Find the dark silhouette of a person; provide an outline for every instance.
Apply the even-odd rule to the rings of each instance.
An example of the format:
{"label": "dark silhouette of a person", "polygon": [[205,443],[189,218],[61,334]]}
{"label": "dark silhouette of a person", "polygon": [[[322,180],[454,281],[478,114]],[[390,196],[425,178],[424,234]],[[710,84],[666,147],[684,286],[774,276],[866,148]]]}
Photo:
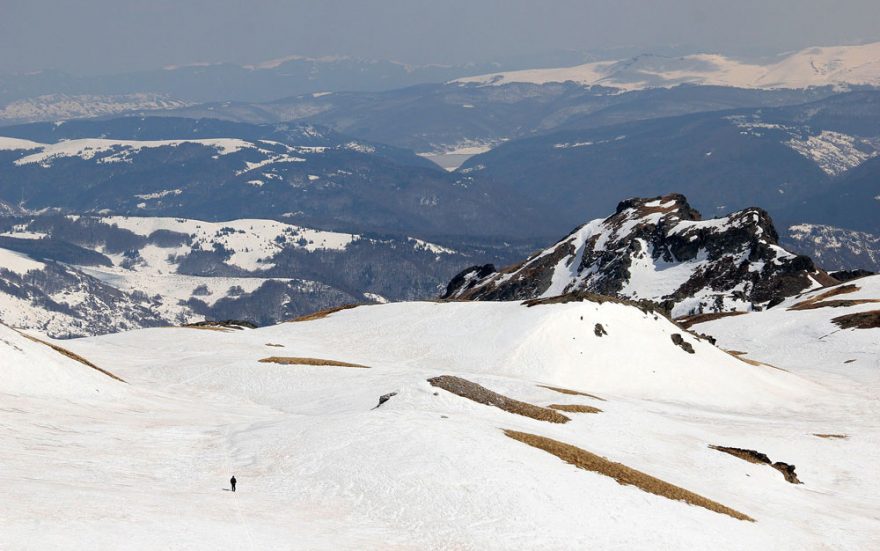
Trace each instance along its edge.
{"label": "dark silhouette of a person", "polygon": [[236,491],[236,483],[237,481],[234,475],[233,475],[230,480],[231,487],[231,491],[234,492]]}

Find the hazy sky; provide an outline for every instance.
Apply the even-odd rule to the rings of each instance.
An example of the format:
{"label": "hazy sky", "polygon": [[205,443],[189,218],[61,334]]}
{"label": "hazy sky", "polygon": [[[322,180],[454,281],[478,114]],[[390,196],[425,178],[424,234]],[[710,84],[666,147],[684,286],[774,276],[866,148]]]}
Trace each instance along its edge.
{"label": "hazy sky", "polygon": [[19,72],[54,68],[76,73],[107,73],[197,62],[229,61],[245,64],[292,54],[316,56],[337,54],[398,60],[413,63],[463,63],[562,49],[588,50],[630,46],[647,51],[679,44],[693,50],[745,55],[763,55],[810,46],[880,40],[880,0],[394,0],[0,0],[0,72]]}

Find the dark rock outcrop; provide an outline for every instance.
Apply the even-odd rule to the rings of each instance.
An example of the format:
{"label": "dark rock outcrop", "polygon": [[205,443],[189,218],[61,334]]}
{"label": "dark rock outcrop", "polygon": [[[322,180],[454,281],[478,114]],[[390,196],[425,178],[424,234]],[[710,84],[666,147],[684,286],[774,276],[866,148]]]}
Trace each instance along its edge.
{"label": "dark rock outcrop", "polygon": [[445,298],[476,300],[527,300],[583,291],[629,299],[652,301],[678,317],[712,312],[746,311],[801,292],[813,286],[837,283],[834,279],[814,265],[810,258],[791,253],[779,246],[777,233],[767,212],[758,208],[749,208],[718,219],[703,220],[681,194],[671,194],[651,199],[636,198],[621,202],[612,216],[585,224],[551,247],[534,254],[522,263],[487,273],[488,267],[472,268],[460,274],[449,284]]}

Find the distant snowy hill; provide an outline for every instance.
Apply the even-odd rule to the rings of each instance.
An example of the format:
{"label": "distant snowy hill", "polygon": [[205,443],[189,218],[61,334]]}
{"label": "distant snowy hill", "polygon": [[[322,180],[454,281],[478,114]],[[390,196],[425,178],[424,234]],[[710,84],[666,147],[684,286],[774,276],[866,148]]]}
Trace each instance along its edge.
{"label": "distant snowy hill", "polygon": [[462,84],[499,85],[517,82],[539,84],[570,81],[587,86],[599,86],[628,90],[675,86],[684,84],[766,89],[824,87],[845,88],[849,86],[880,86],[880,42],[862,45],[807,48],[764,64],[758,64],[739,61],[716,54],[698,54],[675,58],[652,55],[644,55],[625,60],[595,62],[573,67],[525,70],[461,78],[454,82]]}
{"label": "distant snowy hill", "polygon": [[713,312],[744,311],[762,307],[808,289],[837,282],[815,266],[809,258],[792,254],[778,245],[778,236],[767,213],[759,209],[747,209],[720,218],[704,220],[680,194],[649,199],[632,199],[622,202],[612,216],[587,223],[552,247],[536,253],[523,262],[497,271],[491,266],[474,267],[456,276],[447,289],[446,298],[477,300],[517,300],[547,298],[568,293],[589,292],[663,304],[676,317]]}
{"label": "distant snowy hill", "polygon": [[158,110],[177,109],[188,106],[187,102],[162,95],[147,93],[137,93],[121,95],[77,95],[53,94],[17,100],[0,107],[0,124],[17,124],[44,121],[59,121],[71,119],[108,116],[138,110]]}
{"label": "distant snowy hill", "polygon": [[328,307],[346,304],[435,297],[451,275],[480,257],[509,258],[511,250],[463,245],[459,251],[414,238],[380,237],[316,230],[270,220],[248,219],[214,222],[175,218],[65,216],[46,214],[0,219],[0,321],[16,327],[35,329],[56,337],[94,335],[138,328],[189,323],[204,320],[244,320],[260,324],[275,323]]}

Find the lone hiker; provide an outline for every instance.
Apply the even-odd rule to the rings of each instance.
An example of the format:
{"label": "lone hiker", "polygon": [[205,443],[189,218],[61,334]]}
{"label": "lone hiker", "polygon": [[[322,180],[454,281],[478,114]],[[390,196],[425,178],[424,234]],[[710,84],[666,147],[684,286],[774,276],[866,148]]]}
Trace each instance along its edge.
{"label": "lone hiker", "polygon": [[233,475],[230,480],[231,487],[231,491],[234,492],[236,491],[236,483],[237,481],[234,475]]}

